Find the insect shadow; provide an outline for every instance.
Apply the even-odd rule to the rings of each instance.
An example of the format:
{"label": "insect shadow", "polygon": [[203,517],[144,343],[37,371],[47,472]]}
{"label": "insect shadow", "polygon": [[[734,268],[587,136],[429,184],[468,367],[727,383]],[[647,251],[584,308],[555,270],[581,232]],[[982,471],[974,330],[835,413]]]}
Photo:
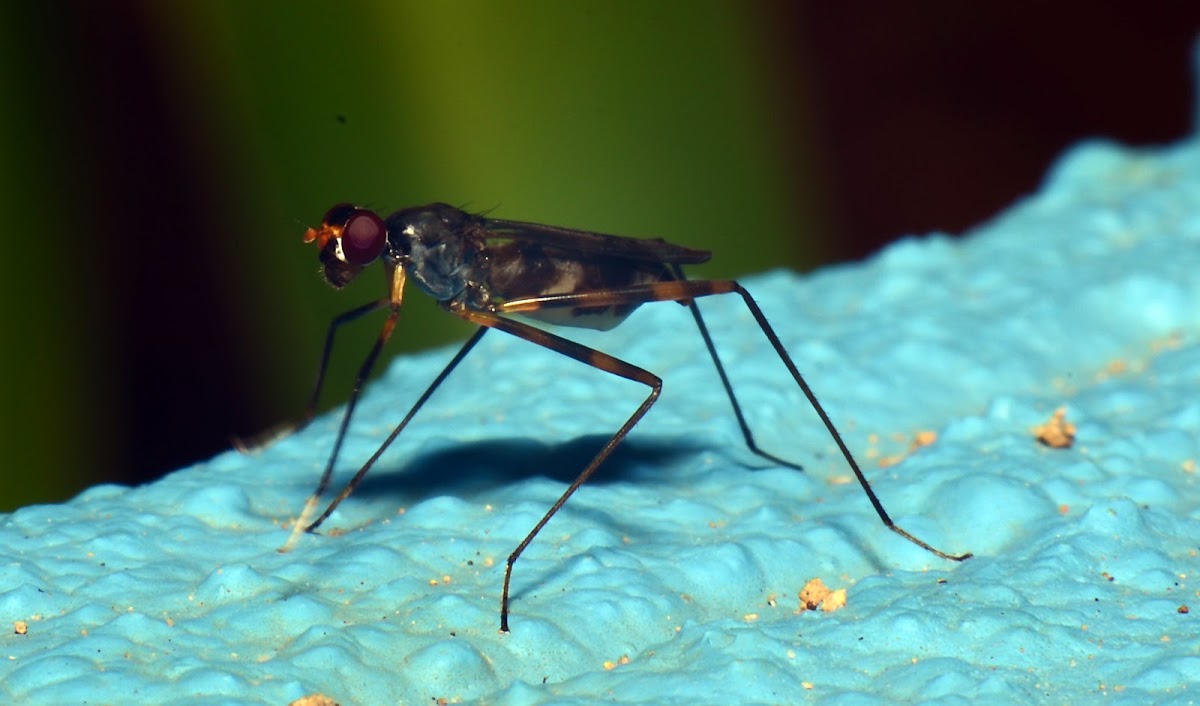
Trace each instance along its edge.
{"label": "insect shadow", "polygon": [[[585,435],[561,442],[544,442],[528,438],[489,439],[448,444],[444,447],[426,450],[397,467],[380,466],[377,473],[364,478],[355,491],[356,496],[398,496],[418,501],[438,494],[462,498],[485,497],[489,492],[521,480],[539,477],[567,485],[575,480],[579,468],[587,464],[608,439],[609,435]],[[588,482],[589,486],[620,482],[671,482],[672,478],[663,468],[683,458],[711,450],[712,446],[677,437],[628,439],[613,451]]]}

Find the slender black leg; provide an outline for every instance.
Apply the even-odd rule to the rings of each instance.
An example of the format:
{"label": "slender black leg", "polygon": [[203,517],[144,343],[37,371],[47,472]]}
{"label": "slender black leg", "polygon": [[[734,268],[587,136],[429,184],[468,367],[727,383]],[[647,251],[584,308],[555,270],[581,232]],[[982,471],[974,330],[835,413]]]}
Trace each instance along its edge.
{"label": "slender black leg", "polygon": [[361,390],[372,371],[379,354],[392,333],[399,314],[398,310],[392,310],[384,326],[356,375],[354,383],[326,467],[313,494],[314,498],[319,498],[327,488],[335,465],[348,430],[348,427],[360,396]]}
{"label": "slender black leg", "polygon": [[718,355],[714,344],[695,300],[690,300],[688,304],[707,348],[714,363],[721,381],[744,437],[745,442],[750,451],[763,458],[782,466],[803,471],[802,465],[782,458],[760,448],[756,442],[735,396],[730,382]]}
{"label": "slender black leg", "polygon": [[893,522],[874,492],[871,486],[826,412],[788,354],[757,304],[747,291],[735,282],[735,291],[742,297],[748,308],[780,358],[816,412],[834,440],[883,524],[889,529],[913,543],[942,558],[955,561],[962,561],[974,556],[970,552],[958,555],[949,554],[934,547],[905,530]]}
{"label": "slender black leg", "polygon": [[[328,509],[316,523],[308,524],[308,519],[317,506],[328,486],[363,386],[369,376],[380,353],[393,331],[399,315],[399,309],[393,306],[373,346],[359,369],[328,460],[317,486],[306,502],[288,540],[278,551],[289,552],[303,531],[312,531],[333,509]],[[323,375],[319,375],[317,391],[318,392]],[[322,371],[324,370],[327,357],[323,357]],[[327,340],[327,345],[332,339],[331,335]]]}
{"label": "slender black leg", "polygon": [[[364,477],[386,450],[390,446],[434,392],[474,347],[487,331],[486,327],[481,326],[464,345],[420,397],[402,420],[320,516],[304,529],[308,532],[315,531],[356,488]],[[357,397],[358,387],[356,384],[355,394],[347,410],[334,450],[334,458],[344,436],[354,401]],[[314,499],[320,496],[327,486],[332,467],[332,459],[318,488],[314,495]],[[364,367],[367,372],[382,343],[380,340]]]}
{"label": "slender black leg", "polygon": [[586,482],[651,407],[661,392],[661,379],[643,369],[604,353],[517,321],[499,317],[494,314],[466,309],[451,308],[452,312],[463,318],[483,326],[497,329],[557,352],[608,373],[646,385],[651,388],[649,395],[595,456],[559,498],[511,553],[507,560],[502,592],[500,632],[509,632],[508,621],[510,584],[514,563],[541,530],[582,484]]}
{"label": "slender black leg", "polygon": [[[389,285],[388,296],[342,314],[333,321],[327,336],[317,381],[309,404],[308,417],[312,417],[323,383],[331,351],[335,331],[342,325],[378,308],[389,307],[389,313],[374,344],[359,369],[341,421],[329,459],[317,487],[310,496],[294,526],[291,535],[279,552],[288,552],[304,531],[313,531],[354,487],[346,491],[324,512],[316,522],[309,524],[308,520],[328,486],[363,386],[368,378],[383,347],[391,336],[400,314],[406,277],[406,271],[397,263],[385,264],[385,272]],[[370,463],[355,476],[353,483],[357,483],[369,468]]]}
{"label": "slender black leg", "polygon": [[[706,347],[715,366],[724,389],[730,402],[747,446],[755,454],[781,466],[803,471],[802,465],[775,455],[760,448],[756,442],[735,395],[724,367],[718,355],[713,341],[696,302],[690,299],[686,303],[693,316]],[[678,281],[686,279],[681,267],[672,264],[669,269]]]}
{"label": "slender black leg", "polygon": [[315,384],[307,404],[303,421],[297,429],[304,427],[313,419],[323,386],[332,352],[336,332],[342,326],[378,309],[385,307],[389,303],[387,299],[379,299],[338,315],[331,323],[325,341],[317,377]]}
{"label": "slender black leg", "polygon": [[720,294],[735,293],[741,297],[757,323],[834,440],[883,524],[889,529],[935,555],[952,561],[962,561],[974,555],[970,553],[955,555],[941,551],[896,525],[885,510],[838,431],[797,368],[751,295],[734,280],[670,280],[623,288],[566,294],[547,295],[510,300],[501,305],[500,310],[505,313],[528,311],[549,307],[592,307],[658,301],[674,301],[689,302],[695,298]]}

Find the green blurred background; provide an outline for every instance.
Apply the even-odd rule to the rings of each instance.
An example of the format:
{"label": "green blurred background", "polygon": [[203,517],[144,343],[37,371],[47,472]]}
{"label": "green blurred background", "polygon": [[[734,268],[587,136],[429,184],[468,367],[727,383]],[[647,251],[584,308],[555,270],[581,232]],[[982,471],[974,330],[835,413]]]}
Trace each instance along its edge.
{"label": "green blurred background", "polygon": [[[1056,5],[1030,17],[1015,7],[975,8],[963,3],[864,5],[810,2],[211,2],[5,3],[0,7],[0,200],[5,217],[0,394],[8,415],[1,426],[0,510],[63,499],[96,482],[137,483],[223,451],[233,435],[249,435],[298,414],[306,399],[329,318],[382,293],[381,278],[366,276],[338,295],[317,276],[316,252],[299,238],[334,202],[353,201],[383,211],[440,200],[506,217],[675,241],[717,252],[697,274],[724,277],[859,258],[902,234],[967,229],[1033,189],[1050,160],[1074,139],[1100,134],[1132,142],[1161,142],[1183,135],[1189,123],[1189,49],[1198,14],[1187,6],[1134,16],[1119,1]],[[469,330],[418,296],[409,296],[391,352],[443,345]],[[324,407],[338,405],[379,321],[371,320],[341,337]]]}

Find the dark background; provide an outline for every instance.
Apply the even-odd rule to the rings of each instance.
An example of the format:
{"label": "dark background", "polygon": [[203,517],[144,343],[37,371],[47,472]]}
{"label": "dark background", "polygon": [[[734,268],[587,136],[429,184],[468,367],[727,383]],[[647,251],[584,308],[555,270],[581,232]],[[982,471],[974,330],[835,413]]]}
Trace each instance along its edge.
{"label": "dark background", "polygon": [[[778,2],[453,3],[147,2],[6,3],[0,12],[0,197],[4,218],[2,397],[5,404],[0,509],[65,499],[94,482],[138,483],[225,450],[234,434],[252,434],[298,413],[307,395],[326,325],[335,313],[382,294],[382,281],[370,275],[340,295],[320,283],[315,254],[299,237],[333,203],[350,199],[382,211],[440,199],[510,218],[670,239],[717,252],[699,275],[738,276],[780,266],[801,270],[864,257],[894,238],[934,231],[962,233],[1034,190],[1051,162],[1080,138],[1105,137],[1134,145],[1165,144],[1191,132],[1194,98],[1190,56],[1200,13],[1186,4],[1046,3],[1034,11],[1011,4]],[[442,345],[468,330],[410,295],[392,350]],[[338,404],[378,321],[341,340],[326,407]]]}

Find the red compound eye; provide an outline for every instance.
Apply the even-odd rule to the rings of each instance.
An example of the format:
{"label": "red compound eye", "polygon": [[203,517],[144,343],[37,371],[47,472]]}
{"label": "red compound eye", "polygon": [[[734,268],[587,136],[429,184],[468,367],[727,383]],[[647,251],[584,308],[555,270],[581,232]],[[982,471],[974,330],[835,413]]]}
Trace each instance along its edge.
{"label": "red compound eye", "polygon": [[382,220],[373,212],[360,209],[348,217],[342,230],[340,240],[342,253],[347,264],[366,265],[378,258],[386,243],[386,228]]}

